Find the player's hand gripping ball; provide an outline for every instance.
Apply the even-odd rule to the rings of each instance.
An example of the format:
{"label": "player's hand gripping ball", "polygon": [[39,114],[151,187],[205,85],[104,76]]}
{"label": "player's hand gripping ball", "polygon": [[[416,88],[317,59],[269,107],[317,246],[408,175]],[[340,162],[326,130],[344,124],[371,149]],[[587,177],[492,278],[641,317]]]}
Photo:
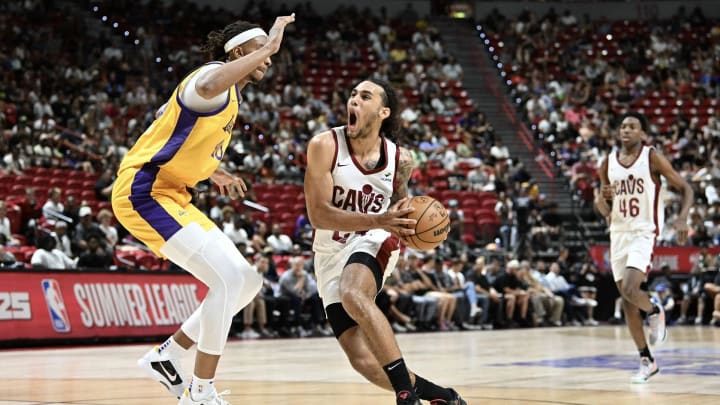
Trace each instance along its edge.
{"label": "player's hand gripping ball", "polygon": [[450,219],[447,211],[443,204],[431,197],[427,196],[415,196],[406,203],[403,207],[412,206],[415,210],[407,215],[407,218],[416,219],[415,234],[407,236],[401,236],[401,239],[406,246],[413,249],[421,251],[433,249],[439,245],[447,238],[450,228]]}

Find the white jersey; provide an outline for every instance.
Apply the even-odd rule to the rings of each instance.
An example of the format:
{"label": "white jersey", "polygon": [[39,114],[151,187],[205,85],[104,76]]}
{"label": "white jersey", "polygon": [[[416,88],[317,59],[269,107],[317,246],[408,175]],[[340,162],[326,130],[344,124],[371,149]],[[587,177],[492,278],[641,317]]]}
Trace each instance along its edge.
{"label": "white jersey", "polygon": [[618,158],[619,154],[618,150],[608,155],[608,176],[610,184],[614,186],[615,194],[612,206],[610,232],[649,232],[659,236],[664,222],[664,210],[663,203],[660,198],[661,184],[653,180],[650,168],[650,154],[654,148],[647,146],[643,146],[637,158],[633,162],[626,166],[619,162]]}
{"label": "white jersey", "polygon": [[[385,164],[376,169],[368,170],[353,157],[351,147],[347,141],[345,133],[345,127],[336,127],[331,130],[336,146],[331,173],[333,180],[332,205],[343,210],[373,214],[379,214],[385,212],[389,208],[391,198],[394,192],[399,156],[399,148],[392,142],[382,137],[382,145]],[[330,230],[316,229],[314,234],[313,251],[320,253],[334,253],[339,251],[348,243],[365,233],[365,231],[349,232]]]}

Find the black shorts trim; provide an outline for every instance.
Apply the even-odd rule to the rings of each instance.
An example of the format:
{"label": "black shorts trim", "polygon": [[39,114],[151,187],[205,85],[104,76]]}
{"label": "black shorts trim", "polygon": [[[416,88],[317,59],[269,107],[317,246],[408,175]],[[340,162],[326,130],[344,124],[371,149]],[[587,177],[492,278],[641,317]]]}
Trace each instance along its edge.
{"label": "black shorts trim", "polygon": [[383,271],[377,258],[365,252],[355,252],[349,257],[347,262],[345,266],[356,263],[363,265],[369,268],[373,274],[376,284],[377,292],[382,288],[384,271]]}
{"label": "black shorts trim", "polygon": [[345,331],[359,325],[349,315],[344,308],[341,303],[334,303],[329,305],[325,308],[328,321],[334,333],[336,338],[339,338]]}

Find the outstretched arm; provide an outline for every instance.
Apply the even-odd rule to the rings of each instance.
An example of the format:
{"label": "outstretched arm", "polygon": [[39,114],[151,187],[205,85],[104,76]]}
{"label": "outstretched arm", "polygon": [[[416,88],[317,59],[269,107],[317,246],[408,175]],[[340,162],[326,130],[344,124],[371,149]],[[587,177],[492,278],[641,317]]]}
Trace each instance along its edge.
{"label": "outstretched arm", "polygon": [[335,154],[335,143],[332,133],[327,131],[312,138],[308,144],[307,156],[308,160],[304,184],[304,190],[309,219],[314,228],[321,229],[344,231],[360,231],[381,228],[400,235],[410,235],[414,233],[415,220],[402,218],[413,210],[411,208],[398,209],[397,204],[385,213],[379,214],[368,214],[343,210],[333,205],[332,201],[334,185],[332,173],[333,158]]}
{"label": "outstretched arm", "polygon": [[689,183],[676,172],[669,161],[663,156],[655,151],[651,151],[650,156],[650,164],[652,169],[653,175],[663,175],[671,186],[682,193],[683,197],[680,212],[675,222],[675,229],[677,233],[677,240],[679,244],[684,244],[687,238],[688,232],[687,220],[689,212],[694,200],[694,193]]}
{"label": "outstretched arm", "polygon": [[269,36],[266,44],[257,50],[246,55],[240,57],[217,68],[206,71],[196,81],[195,88],[198,94],[205,99],[211,99],[221,94],[236,83],[242,80],[260,66],[271,56],[279,51],[285,27],[295,21],[294,14],[290,16],[281,16],[277,18],[269,33]]}

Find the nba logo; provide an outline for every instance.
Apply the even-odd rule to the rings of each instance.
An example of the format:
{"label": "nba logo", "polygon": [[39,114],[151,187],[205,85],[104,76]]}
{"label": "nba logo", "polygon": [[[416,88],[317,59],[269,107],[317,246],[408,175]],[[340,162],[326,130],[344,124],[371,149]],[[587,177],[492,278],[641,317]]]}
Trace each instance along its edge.
{"label": "nba logo", "polygon": [[53,327],[56,332],[65,333],[70,332],[71,329],[70,322],[64,302],[58,281],[54,279],[44,279],[42,282],[42,286],[45,299],[47,303],[51,322]]}

